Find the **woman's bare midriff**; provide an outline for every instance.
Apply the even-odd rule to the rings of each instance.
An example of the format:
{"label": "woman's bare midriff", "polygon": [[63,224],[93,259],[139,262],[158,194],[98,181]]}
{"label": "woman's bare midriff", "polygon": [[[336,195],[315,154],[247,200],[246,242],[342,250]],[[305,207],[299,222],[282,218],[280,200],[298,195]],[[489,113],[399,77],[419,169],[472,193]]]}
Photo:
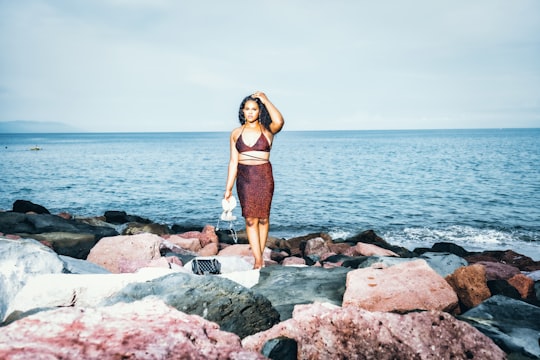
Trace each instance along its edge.
{"label": "woman's bare midriff", "polygon": [[270,155],[268,152],[260,151],[250,151],[239,154],[238,162],[243,165],[260,165],[269,162],[269,159]]}

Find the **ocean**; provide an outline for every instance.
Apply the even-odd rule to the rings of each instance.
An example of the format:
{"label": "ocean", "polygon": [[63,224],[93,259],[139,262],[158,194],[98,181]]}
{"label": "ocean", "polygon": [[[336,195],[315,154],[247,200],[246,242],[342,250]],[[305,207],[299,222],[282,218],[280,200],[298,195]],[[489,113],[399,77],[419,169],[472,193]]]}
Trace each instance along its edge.
{"label": "ocean", "polygon": [[[408,248],[429,247],[437,242],[451,241],[471,251],[512,249],[540,261],[540,129],[415,130],[405,131],[285,131],[275,137],[271,158],[276,185],[272,209],[270,236],[289,238],[314,232],[327,232],[334,238],[346,238],[371,228],[390,243]],[[54,213],[67,212],[80,217],[101,215],[108,210],[121,210],[162,223],[192,226],[216,225],[220,214],[229,157],[229,134],[224,132],[202,132],[198,133],[89,133],[67,134],[0,134],[0,210],[10,210],[15,199],[25,199],[44,206]],[[244,228],[239,207],[233,211],[238,218],[235,225],[236,230]]]}

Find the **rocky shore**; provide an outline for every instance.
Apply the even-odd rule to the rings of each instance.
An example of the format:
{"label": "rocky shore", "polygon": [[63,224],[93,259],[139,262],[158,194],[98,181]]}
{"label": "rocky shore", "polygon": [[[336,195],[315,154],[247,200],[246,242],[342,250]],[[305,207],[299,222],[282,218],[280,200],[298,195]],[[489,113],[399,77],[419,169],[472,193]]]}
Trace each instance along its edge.
{"label": "rocky shore", "polygon": [[[108,211],[103,216],[81,218],[68,214],[52,214],[43,206],[20,200],[13,203],[13,210],[0,213],[0,359],[11,359],[385,359],[540,359],[540,263],[514,250],[472,253],[452,243],[438,243],[430,248],[408,249],[388,243],[370,229],[346,239],[333,239],[324,232],[287,239],[270,238],[265,249],[265,268],[252,271],[253,261],[245,235],[239,231],[236,241],[228,230],[218,230],[209,225],[196,229],[165,225],[119,211]],[[193,259],[217,259],[221,265],[221,275],[197,275],[192,272]]]}

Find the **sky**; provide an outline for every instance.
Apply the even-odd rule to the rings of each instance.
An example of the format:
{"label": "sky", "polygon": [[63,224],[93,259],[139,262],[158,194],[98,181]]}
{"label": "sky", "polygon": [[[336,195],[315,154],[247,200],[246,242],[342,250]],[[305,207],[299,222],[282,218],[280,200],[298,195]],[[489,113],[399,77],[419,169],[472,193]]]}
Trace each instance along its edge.
{"label": "sky", "polygon": [[274,0],[270,1],[206,0],[0,0],[0,121],[24,120],[61,122],[90,132],[189,131],[228,131],[238,125],[238,108],[242,99],[255,91],[263,91],[285,116],[285,130],[363,130],[540,127],[540,0],[380,0]]}

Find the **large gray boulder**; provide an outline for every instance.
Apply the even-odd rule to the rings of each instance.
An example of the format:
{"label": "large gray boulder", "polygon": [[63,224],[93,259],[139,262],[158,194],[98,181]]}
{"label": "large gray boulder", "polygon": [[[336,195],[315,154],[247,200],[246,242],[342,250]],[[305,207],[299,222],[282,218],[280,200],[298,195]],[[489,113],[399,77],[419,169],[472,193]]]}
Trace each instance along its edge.
{"label": "large gray boulder", "polygon": [[341,306],[346,282],[346,275],[352,269],[340,267],[329,269],[317,267],[296,267],[271,266],[260,269],[259,283],[250,289],[268,298],[274,307],[280,314],[281,321],[291,318],[294,306],[298,304],[307,304],[315,302],[325,302]]}
{"label": "large gray boulder", "polygon": [[[144,282],[170,274],[172,270],[165,268],[144,268],[135,273],[116,274],[104,273],[102,269],[89,263],[84,266],[80,264],[74,264],[70,261],[67,266],[71,270],[79,273],[62,273],[37,275],[27,280],[26,284],[21,288],[11,301],[6,312],[8,316],[4,319],[4,323],[9,323],[25,317],[36,312],[59,307],[94,307],[105,299],[112,296],[123,289],[129,284]],[[88,271],[95,271],[94,274]]]}
{"label": "large gray boulder", "polygon": [[6,312],[11,302],[19,291],[26,283],[31,278],[37,275],[46,274],[62,273],[65,269],[64,263],[54,251],[32,239],[26,239],[12,240],[4,237],[0,237],[0,322],[6,316]]}
{"label": "large gray boulder", "polygon": [[159,298],[169,305],[184,313],[198,315],[210,321],[216,322],[223,330],[235,333],[242,338],[268,329],[279,322],[279,314],[265,297],[250,290],[230,280],[218,276],[206,275],[201,276],[183,273],[176,273],[142,283],[130,284],[116,294],[104,301],[101,305],[109,305],[121,302],[130,302],[144,299],[148,297]]}
{"label": "large gray boulder", "polygon": [[527,356],[528,358],[540,359],[540,347],[539,343],[540,335],[540,308],[522,301],[510,298],[500,295],[495,295],[473,308],[463,314],[459,318],[468,322],[490,338],[500,347],[508,353],[513,353]]}
{"label": "large gray boulder", "polygon": [[463,258],[458,256],[451,253],[437,252],[426,252],[419,257],[427,262],[430,267],[443,277],[451,274],[460,267],[467,266],[468,262]]}
{"label": "large gray boulder", "polygon": [[110,271],[100,266],[85,260],[74,258],[68,256],[60,255],[60,259],[64,262],[64,266],[67,273],[76,274],[110,274]]}

